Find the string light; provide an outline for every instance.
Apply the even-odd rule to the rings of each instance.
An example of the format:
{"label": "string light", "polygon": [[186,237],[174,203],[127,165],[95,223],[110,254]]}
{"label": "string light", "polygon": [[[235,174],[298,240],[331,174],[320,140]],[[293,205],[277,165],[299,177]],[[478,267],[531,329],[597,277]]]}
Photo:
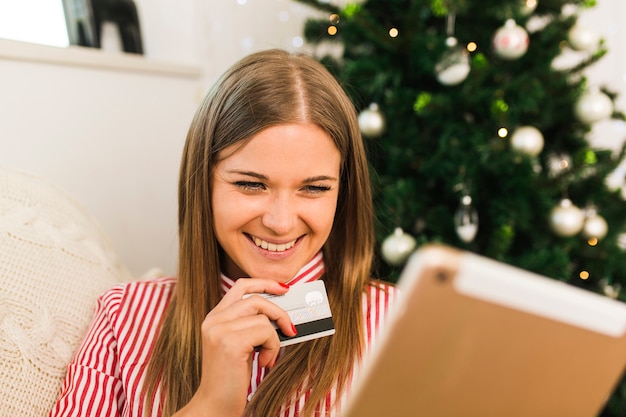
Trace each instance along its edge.
{"label": "string light", "polygon": [[328,34],[332,36],[334,36],[337,32],[338,31],[336,26],[331,25],[331,26],[328,27]]}
{"label": "string light", "polygon": [[500,127],[502,128],[498,129],[498,135],[500,138],[504,138],[508,136],[508,129],[504,127]]}
{"label": "string light", "polygon": [[598,238],[594,237],[593,237],[589,239],[588,240],[587,242],[589,246],[596,246],[598,243]]}
{"label": "string light", "polygon": [[397,28],[391,28],[389,31],[389,36],[393,38],[397,37],[399,33],[399,32]]}
{"label": "string light", "polygon": [[332,25],[338,25],[340,21],[340,16],[337,14],[332,14],[329,16],[329,20]]}
{"label": "string light", "polygon": [[476,43],[474,42],[469,42],[466,47],[467,51],[470,52],[474,52],[476,51],[478,47]]}
{"label": "string light", "polygon": [[582,270],[579,274],[580,279],[585,280],[587,280],[588,279],[590,275],[588,271]]}

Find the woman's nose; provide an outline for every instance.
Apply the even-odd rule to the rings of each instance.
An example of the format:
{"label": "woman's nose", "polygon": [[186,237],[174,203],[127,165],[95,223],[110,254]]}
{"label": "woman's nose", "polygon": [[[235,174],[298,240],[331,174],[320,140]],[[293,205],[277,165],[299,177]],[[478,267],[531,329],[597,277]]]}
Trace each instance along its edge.
{"label": "woman's nose", "polygon": [[296,205],[293,197],[283,194],[278,194],[270,197],[268,205],[262,218],[262,222],[264,226],[270,229],[277,235],[286,235],[291,231],[295,224],[297,218]]}

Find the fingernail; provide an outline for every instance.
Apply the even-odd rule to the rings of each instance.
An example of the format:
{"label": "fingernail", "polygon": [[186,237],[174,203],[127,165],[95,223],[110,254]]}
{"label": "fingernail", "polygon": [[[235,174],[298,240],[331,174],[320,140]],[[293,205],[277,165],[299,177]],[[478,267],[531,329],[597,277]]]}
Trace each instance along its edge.
{"label": "fingernail", "polygon": [[288,284],[281,282],[279,282],[279,285],[284,288],[288,288],[286,289],[290,288]]}
{"label": "fingernail", "polygon": [[297,335],[297,331],[293,323],[291,323],[292,330],[294,333],[294,335]]}

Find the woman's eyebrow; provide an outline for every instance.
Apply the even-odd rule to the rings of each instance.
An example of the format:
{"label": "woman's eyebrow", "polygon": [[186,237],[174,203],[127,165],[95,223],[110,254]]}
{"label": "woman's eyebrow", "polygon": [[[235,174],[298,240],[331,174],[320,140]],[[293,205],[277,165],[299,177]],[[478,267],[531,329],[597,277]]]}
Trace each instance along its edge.
{"label": "woman's eyebrow", "polygon": [[[235,170],[228,170],[227,173],[232,174],[236,174],[256,178],[262,180],[268,181],[269,179],[267,176],[253,171],[238,170],[234,169]],[[309,183],[321,181],[338,181],[337,177],[326,175],[319,175],[315,176],[306,178],[301,182],[305,183]]]}
{"label": "woman's eyebrow", "polygon": [[337,181],[337,178],[332,176],[322,175],[318,175],[320,176],[316,176],[304,179],[303,183],[307,183],[321,181]]}
{"label": "woman's eyebrow", "polygon": [[232,174],[237,174],[245,176],[248,176],[263,180],[267,180],[270,179],[266,176],[262,174],[255,172],[251,171],[239,170],[228,170],[227,173]]}

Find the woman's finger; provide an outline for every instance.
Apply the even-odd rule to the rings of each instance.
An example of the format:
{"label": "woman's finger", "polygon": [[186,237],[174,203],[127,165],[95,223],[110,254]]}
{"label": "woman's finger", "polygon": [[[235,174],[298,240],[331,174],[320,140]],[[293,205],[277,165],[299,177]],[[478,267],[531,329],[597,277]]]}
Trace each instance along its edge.
{"label": "woman's finger", "polygon": [[276,295],[281,295],[288,292],[289,288],[286,284],[280,283],[269,279],[255,278],[239,278],[229,291],[225,295],[220,302],[214,309],[215,310],[219,311],[239,301],[249,294],[260,294],[264,293]]}
{"label": "woman's finger", "polygon": [[272,322],[286,335],[291,336],[295,336],[296,332],[290,317],[287,312],[277,305],[261,296],[257,295],[250,295],[252,296],[240,300],[226,308],[220,310],[215,309],[208,314],[205,320],[205,324],[209,327],[217,324],[236,320],[241,318],[262,315]]}

